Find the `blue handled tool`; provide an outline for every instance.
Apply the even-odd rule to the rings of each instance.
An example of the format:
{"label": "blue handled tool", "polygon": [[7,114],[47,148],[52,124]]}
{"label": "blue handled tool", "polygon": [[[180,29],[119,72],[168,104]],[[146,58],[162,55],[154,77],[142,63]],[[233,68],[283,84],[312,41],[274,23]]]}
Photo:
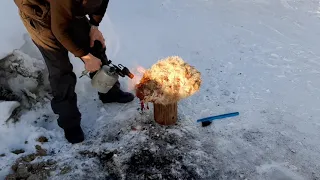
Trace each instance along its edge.
{"label": "blue handled tool", "polygon": [[198,119],[197,122],[206,122],[215,120],[220,119],[231,117],[238,116],[239,114],[239,112],[235,112],[233,113],[229,113],[215,116],[205,117],[207,118]]}

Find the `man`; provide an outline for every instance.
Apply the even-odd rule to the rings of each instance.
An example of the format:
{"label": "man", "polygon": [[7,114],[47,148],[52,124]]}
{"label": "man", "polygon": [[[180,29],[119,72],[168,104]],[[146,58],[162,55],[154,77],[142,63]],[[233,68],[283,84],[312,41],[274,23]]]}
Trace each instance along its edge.
{"label": "man", "polygon": [[[84,140],[83,132],[80,125],[81,115],[77,106],[77,96],[75,92],[76,78],[72,65],[68,57],[68,52],[70,52],[83,61],[85,65],[85,69],[91,72],[91,78],[93,73],[100,69],[102,63],[99,58],[95,56],[91,53],[95,41],[100,41],[104,49],[105,47],[105,41],[101,33],[98,29],[99,24],[102,20],[108,6],[109,0],[14,0],[19,10],[20,17],[33,41],[40,51],[46,63],[49,73],[49,79],[53,95],[51,103],[52,110],[59,115],[58,124],[64,131],[66,139],[71,143],[78,143]],[[120,85],[118,81],[115,86],[106,94],[98,93],[100,100],[104,103],[109,103],[114,102],[125,103],[130,102],[134,99],[134,95],[120,90]],[[85,16],[89,15],[89,19]]]}

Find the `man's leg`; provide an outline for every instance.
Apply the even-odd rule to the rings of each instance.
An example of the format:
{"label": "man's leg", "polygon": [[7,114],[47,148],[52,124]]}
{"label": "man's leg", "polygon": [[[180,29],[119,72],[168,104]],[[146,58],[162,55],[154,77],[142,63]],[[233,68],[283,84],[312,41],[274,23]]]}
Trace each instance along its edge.
{"label": "man's leg", "polygon": [[[71,27],[71,33],[73,36],[73,40],[79,45],[89,50],[91,54],[95,56],[100,59],[107,59],[107,57],[105,49],[100,49],[99,45],[92,48],[90,48],[90,36],[89,38],[90,26],[89,22],[86,18],[82,18],[74,21]],[[102,93],[98,92],[99,98],[103,103],[113,103],[111,102],[126,103],[131,102],[134,98],[133,94],[127,92],[123,92],[121,89],[120,83],[118,80],[115,85],[110,89],[108,93]],[[92,72],[94,73],[90,73],[90,78],[92,78],[96,72]],[[104,65],[105,61],[102,61],[103,65]]]}
{"label": "man's leg", "polygon": [[59,115],[58,122],[59,126],[64,129],[66,139],[71,143],[75,143],[80,142],[84,140],[84,136],[80,124],[81,118],[81,114],[78,109],[77,104],[77,96],[75,92],[76,81],[76,76],[73,71],[73,67],[69,60],[68,55],[68,51],[62,47],[58,50],[50,50],[38,45],[35,43],[40,51],[44,59],[49,72],[49,80],[53,94],[53,98],[51,102],[51,106],[54,113]]}
{"label": "man's leg", "polygon": [[53,95],[53,98],[51,102],[51,106],[54,113],[59,115],[58,122],[59,126],[64,129],[66,138],[70,143],[75,143],[83,141],[84,137],[82,130],[80,126],[81,115],[78,109],[77,104],[77,96],[75,92],[74,93],[76,82],[76,77],[73,72],[73,68],[68,56],[68,51],[57,41],[49,27],[49,24],[46,26],[26,16],[24,13],[20,12],[21,19],[25,26],[34,43],[38,48],[42,55],[44,59],[49,72],[49,80]]}

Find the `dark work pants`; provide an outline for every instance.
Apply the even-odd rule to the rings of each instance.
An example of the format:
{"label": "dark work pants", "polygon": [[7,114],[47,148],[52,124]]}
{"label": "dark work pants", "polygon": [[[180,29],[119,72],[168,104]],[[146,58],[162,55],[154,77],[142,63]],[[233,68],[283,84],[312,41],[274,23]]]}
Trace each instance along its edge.
{"label": "dark work pants", "polygon": [[[51,106],[54,113],[59,115],[58,124],[61,128],[71,128],[80,125],[81,118],[81,114],[78,109],[77,104],[77,94],[75,93],[75,89],[77,78],[73,71],[73,67],[69,59],[67,49],[60,44],[51,32],[50,28],[36,22],[20,13],[23,22],[33,41],[40,51],[44,59],[49,72],[49,80],[53,94],[53,98],[51,102]],[[81,47],[90,48],[90,40],[89,36],[90,26],[86,17],[74,20],[70,25],[70,33],[74,42]],[[98,94],[101,96],[112,96],[120,90],[120,85],[118,81],[115,86],[106,94]]]}
{"label": "dark work pants", "polygon": [[66,128],[75,126],[80,125],[81,115],[78,109],[77,104],[77,96],[75,92],[76,81],[77,81],[75,73],[73,71],[73,67],[69,60],[68,55],[68,51],[63,48],[59,51],[54,51],[46,49],[40,46],[35,43],[40,51],[44,59],[49,72],[49,80],[51,87],[53,98],[51,102],[51,106],[54,113],[59,115],[58,121],[58,125],[62,128]]}

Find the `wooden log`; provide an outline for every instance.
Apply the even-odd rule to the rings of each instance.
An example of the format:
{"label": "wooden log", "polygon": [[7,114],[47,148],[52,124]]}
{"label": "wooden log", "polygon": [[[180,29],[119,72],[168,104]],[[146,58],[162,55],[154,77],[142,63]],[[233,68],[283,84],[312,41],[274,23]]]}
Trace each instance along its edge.
{"label": "wooden log", "polygon": [[154,118],[157,123],[161,125],[172,125],[176,124],[177,118],[177,103],[173,103],[173,104],[166,105],[158,104],[153,104],[154,108]]}

